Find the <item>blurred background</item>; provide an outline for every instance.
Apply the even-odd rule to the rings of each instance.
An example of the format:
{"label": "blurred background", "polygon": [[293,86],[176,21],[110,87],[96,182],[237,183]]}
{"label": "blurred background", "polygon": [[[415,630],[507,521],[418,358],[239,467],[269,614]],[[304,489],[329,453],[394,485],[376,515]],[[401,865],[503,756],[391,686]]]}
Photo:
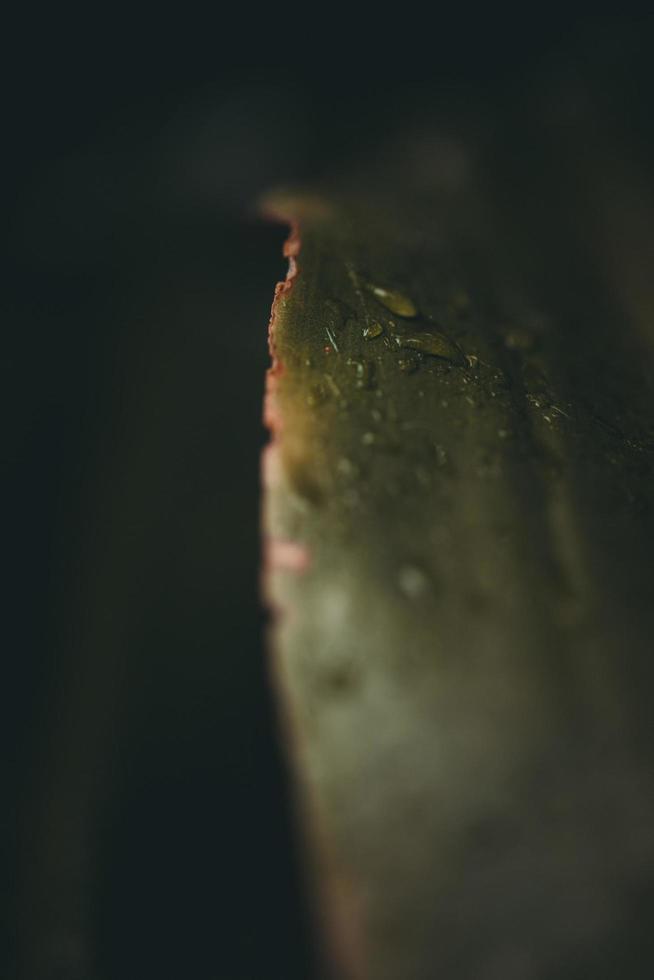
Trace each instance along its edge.
{"label": "blurred background", "polygon": [[255,202],[269,187],[320,180],[358,166],[371,167],[387,143],[468,117],[494,136],[516,168],[537,156],[539,116],[547,103],[563,128],[575,128],[591,93],[594,112],[616,124],[645,173],[651,160],[649,60],[651,19],[530,13],[520,22],[433,13],[428,27],[413,20],[356,24],[332,8],[262,13],[253,39],[254,13],[224,13],[214,25],[178,18],[119,22],[107,12],[62,20],[61,11],[9,30],[4,122],[9,212],[4,260],[5,530],[8,576],[1,713],[3,773],[0,977],[74,980],[304,978],[317,976],[316,946],[302,894],[301,871],[263,646],[264,615],[258,597],[261,405],[267,354],[267,324],[274,283],[286,274],[281,249],[286,230],[259,220]]}

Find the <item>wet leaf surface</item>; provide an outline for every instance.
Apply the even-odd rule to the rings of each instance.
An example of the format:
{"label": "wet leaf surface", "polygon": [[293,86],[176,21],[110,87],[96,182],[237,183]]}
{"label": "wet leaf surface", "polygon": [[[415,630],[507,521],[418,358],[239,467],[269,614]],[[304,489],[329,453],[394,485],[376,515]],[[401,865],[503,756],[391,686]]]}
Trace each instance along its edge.
{"label": "wet leaf surface", "polygon": [[272,640],[275,676],[288,727],[321,915],[338,976],[383,979],[576,977],[603,970],[622,941],[642,946],[649,904],[633,915],[636,900],[654,881],[654,782],[650,699],[654,596],[652,330],[645,317],[631,317],[619,300],[624,275],[606,252],[589,247],[587,216],[577,198],[565,199],[565,176],[551,180],[541,167],[525,167],[519,187],[493,139],[462,138],[449,169],[442,167],[443,142],[422,150],[422,184],[400,152],[344,184],[269,199],[267,209],[292,225],[290,278],[278,289],[271,324],[273,366],[268,378],[265,535],[302,549],[303,569],[273,562],[267,570],[266,593],[277,614]]}

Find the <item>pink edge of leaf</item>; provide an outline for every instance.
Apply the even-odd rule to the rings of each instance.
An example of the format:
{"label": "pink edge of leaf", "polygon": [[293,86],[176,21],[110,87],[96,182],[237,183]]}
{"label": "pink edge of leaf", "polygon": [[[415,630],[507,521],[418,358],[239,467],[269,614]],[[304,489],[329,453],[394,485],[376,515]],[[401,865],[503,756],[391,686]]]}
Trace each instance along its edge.
{"label": "pink edge of leaf", "polygon": [[275,334],[278,316],[279,305],[282,297],[289,293],[299,273],[299,267],[297,261],[301,246],[301,241],[298,221],[287,218],[270,209],[264,215],[270,220],[284,222],[290,226],[290,233],[283,247],[283,254],[289,261],[287,273],[284,280],[276,284],[268,329],[268,344],[272,363],[266,375],[266,392],[264,402],[264,423],[269,430],[274,441],[282,430],[282,419],[275,401],[277,380],[284,370],[284,366],[278,356],[275,341]]}
{"label": "pink edge of leaf", "polygon": [[272,569],[277,569],[301,573],[306,571],[310,564],[310,557],[307,548],[298,542],[267,536],[264,540],[264,546],[265,564]]}
{"label": "pink edge of leaf", "polygon": [[[264,211],[264,217],[272,221],[282,222],[289,225],[290,233],[283,247],[283,254],[289,261],[287,273],[284,280],[276,284],[268,327],[268,345],[272,363],[266,374],[266,386],[264,400],[263,421],[270,434],[270,440],[263,450],[261,460],[261,477],[264,488],[272,487],[280,480],[279,459],[279,443],[283,428],[283,418],[277,403],[277,383],[285,368],[278,355],[275,340],[281,298],[290,292],[299,273],[297,258],[301,248],[299,222],[269,207]],[[264,545],[262,558],[261,591],[264,601],[275,616],[283,612],[275,600],[269,586],[271,573],[276,570],[284,570],[298,574],[306,571],[310,564],[310,555],[302,543],[278,538],[267,533],[264,517]]]}
{"label": "pink edge of leaf", "polygon": [[[315,790],[308,781],[304,783],[304,792],[297,802],[308,824],[312,826],[312,836],[323,856],[323,900],[318,902],[327,960],[350,977],[364,977],[366,960],[365,941],[360,925],[363,919],[363,904],[354,886],[331,851],[329,836],[322,825],[321,812],[315,797]],[[264,424],[270,433],[270,439],[261,455],[261,477],[264,490],[279,484],[281,479],[280,444],[284,421],[277,402],[277,383],[285,368],[277,353],[275,337],[281,298],[290,292],[300,271],[297,259],[301,248],[299,222],[271,208],[266,208],[263,215],[270,220],[289,224],[290,232],[282,251],[290,261],[285,280],[276,284],[268,329],[268,344],[272,363],[267,372],[263,414]],[[284,617],[287,621],[294,618],[294,610],[282,605],[271,587],[273,571],[284,571],[296,575],[306,573],[311,566],[311,555],[305,544],[269,534],[263,517],[263,547],[260,586],[262,598],[274,620]],[[287,696],[281,670],[280,653],[268,639],[272,655],[271,680],[281,697],[280,724],[293,753],[299,755],[299,725]]]}

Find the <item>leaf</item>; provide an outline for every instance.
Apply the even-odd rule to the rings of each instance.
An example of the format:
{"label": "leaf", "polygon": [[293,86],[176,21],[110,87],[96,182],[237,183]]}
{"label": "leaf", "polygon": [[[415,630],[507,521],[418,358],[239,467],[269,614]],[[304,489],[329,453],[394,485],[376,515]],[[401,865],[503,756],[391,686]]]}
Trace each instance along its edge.
{"label": "leaf", "polygon": [[560,188],[535,169],[520,188],[494,159],[495,146],[433,142],[392,155],[340,186],[270,198],[266,209],[291,225],[289,277],[277,290],[270,326],[271,355],[266,414],[272,440],[265,454],[266,596],[276,614],[272,637],[274,671],[294,765],[320,918],[337,976],[380,980],[570,975],[562,968],[602,964],[615,943],[647,927],[619,901],[652,886],[654,863],[651,711],[653,415],[647,377],[652,353],[625,316],[616,315],[615,291],[583,249],[584,211],[556,209]]}

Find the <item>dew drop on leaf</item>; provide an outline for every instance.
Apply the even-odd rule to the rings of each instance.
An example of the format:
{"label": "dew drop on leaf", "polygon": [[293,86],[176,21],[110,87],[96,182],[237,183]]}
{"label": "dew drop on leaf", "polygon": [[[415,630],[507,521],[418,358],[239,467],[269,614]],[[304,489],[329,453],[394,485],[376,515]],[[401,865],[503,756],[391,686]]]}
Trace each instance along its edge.
{"label": "dew drop on leaf", "polygon": [[349,359],[347,364],[354,368],[356,379],[355,386],[360,389],[364,388],[371,389],[376,386],[375,369],[374,364],[370,361],[364,360],[360,361]]}
{"label": "dew drop on leaf", "polygon": [[408,599],[418,599],[426,593],[429,587],[429,580],[423,571],[414,565],[405,565],[400,568],[398,572],[397,582],[400,590]]}
{"label": "dew drop on leaf", "polygon": [[366,325],[363,331],[363,335],[364,339],[369,340],[375,339],[383,333],[383,325],[377,321],[373,321]]}
{"label": "dew drop on leaf", "polygon": [[417,315],[418,311],[416,306],[410,298],[400,292],[392,290],[388,290],[382,287],[371,284],[368,287],[370,291],[380,303],[393,313],[399,316],[407,318],[412,318]]}
{"label": "dew drop on leaf", "polygon": [[418,370],[419,364],[417,358],[409,357],[405,358],[400,358],[397,363],[399,369],[402,373],[409,374],[416,372]]}
{"label": "dew drop on leaf", "polygon": [[410,336],[397,336],[396,341],[400,347],[414,350],[427,355],[444,359],[459,364],[463,363],[463,355],[457,345],[444,334],[439,332],[423,332],[418,335]]}

